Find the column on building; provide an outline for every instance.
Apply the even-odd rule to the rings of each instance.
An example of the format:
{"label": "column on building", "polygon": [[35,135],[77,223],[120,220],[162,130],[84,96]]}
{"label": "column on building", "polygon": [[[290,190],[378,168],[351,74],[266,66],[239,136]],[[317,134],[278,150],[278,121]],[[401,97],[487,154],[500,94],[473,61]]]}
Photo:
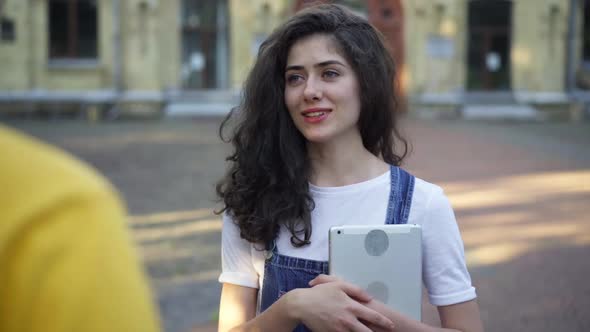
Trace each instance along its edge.
{"label": "column on building", "polygon": [[455,114],[461,103],[462,95],[465,89],[466,67],[466,1],[426,0],[403,0],[405,15],[405,35],[406,55],[408,71],[406,81],[411,107],[414,111],[418,109],[451,115]]}
{"label": "column on building", "polygon": [[566,76],[567,72],[567,45],[569,9],[569,2],[557,0],[545,0],[537,2],[513,1],[513,26],[511,59],[513,90],[517,102],[535,107],[544,118],[548,117],[563,116],[570,101],[567,92]]}
{"label": "column on building", "polygon": [[566,1],[541,1],[533,3],[518,1],[514,2],[514,15],[513,22],[514,26],[512,56],[514,90],[520,92],[563,92],[565,88],[565,66],[567,26],[569,8]]}
{"label": "column on building", "polygon": [[230,24],[231,75],[230,86],[235,89],[240,89],[256,57],[259,48],[261,44],[270,34],[274,28],[284,21],[292,12],[293,6],[292,0],[255,0],[249,1],[233,0],[229,0]]}

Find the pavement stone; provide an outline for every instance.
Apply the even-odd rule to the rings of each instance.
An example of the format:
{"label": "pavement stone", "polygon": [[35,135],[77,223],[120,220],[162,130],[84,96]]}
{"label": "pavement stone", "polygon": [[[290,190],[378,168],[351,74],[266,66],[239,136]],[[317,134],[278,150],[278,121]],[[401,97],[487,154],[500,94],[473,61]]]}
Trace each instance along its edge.
{"label": "pavement stone", "polygon": [[[405,167],[418,176],[443,187],[454,207],[465,244],[467,261],[477,292],[486,331],[590,331],[590,265],[587,258],[590,251],[590,227],[586,208],[590,200],[590,123],[553,123],[490,121],[441,121],[408,119],[404,129],[414,148]],[[6,121],[8,125],[14,126],[61,147],[86,161],[108,177],[120,191],[129,206],[131,227],[157,295],[166,332],[214,332],[220,287],[216,280],[220,269],[220,219],[212,212],[219,205],[215,202],[214,185],[224,172],[224,159],[230,149],[217,138],[218,118],[176,120],[90,123],[72,121]],[[437,323],[436,309],[425,303],[425,321]]]}

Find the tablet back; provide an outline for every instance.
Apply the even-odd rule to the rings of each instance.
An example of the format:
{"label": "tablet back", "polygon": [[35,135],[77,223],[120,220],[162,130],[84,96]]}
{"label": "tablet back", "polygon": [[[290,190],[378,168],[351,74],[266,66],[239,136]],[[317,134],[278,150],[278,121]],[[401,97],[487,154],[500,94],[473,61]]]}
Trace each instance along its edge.
{"label": "tablet back", "polygon": [[416,320],[421,320],[422,261],[422,234],[420,226],[411,224],[398,225],[344,226],[331,227],[329,235],[329,273],[363,288],[376,299],[386,304],[393,309]]}

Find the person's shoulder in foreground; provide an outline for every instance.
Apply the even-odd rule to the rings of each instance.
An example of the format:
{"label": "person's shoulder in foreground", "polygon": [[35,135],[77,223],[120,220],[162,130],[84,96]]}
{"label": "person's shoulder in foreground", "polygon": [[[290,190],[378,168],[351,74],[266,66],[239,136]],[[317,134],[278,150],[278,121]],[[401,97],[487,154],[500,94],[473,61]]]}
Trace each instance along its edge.
{"label": "person's shoulder in foreground", "polygon": [[125,210],[110,184],[89,167],[71,157],[66,153],[16,131],[0,125],[0,263],[0,331],[140,331],[144,332],[159,331],[159,322],[147,282],[125,223]]}

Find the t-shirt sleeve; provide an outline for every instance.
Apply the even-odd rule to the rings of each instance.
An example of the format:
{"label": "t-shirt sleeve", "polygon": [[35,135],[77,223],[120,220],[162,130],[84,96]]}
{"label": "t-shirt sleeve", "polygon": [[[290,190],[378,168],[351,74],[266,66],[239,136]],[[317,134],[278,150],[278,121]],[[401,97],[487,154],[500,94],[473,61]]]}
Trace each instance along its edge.
{"label": "t-shirt sleeve", "polygon": [[423,277],[425,285],[428,291],[430,303],[437,306],[442,306],[460,303],[476,298],[475,289],[472,285],[470,276],[466,266],[463,243],[453,210],[449,201],[440,187],[433,186],[424,216],[423,225],[423,267]]}
{"label": "t-shirt sleeve", "polygon": [[239,228],[228,214],[224,212],[223,217],[222,240],[222,272],[219,278],[219,282],[233,284],[253,288],[259,288],[259,276],[254,267],[252,256],[252,247],[251,243],[241,238]]}

